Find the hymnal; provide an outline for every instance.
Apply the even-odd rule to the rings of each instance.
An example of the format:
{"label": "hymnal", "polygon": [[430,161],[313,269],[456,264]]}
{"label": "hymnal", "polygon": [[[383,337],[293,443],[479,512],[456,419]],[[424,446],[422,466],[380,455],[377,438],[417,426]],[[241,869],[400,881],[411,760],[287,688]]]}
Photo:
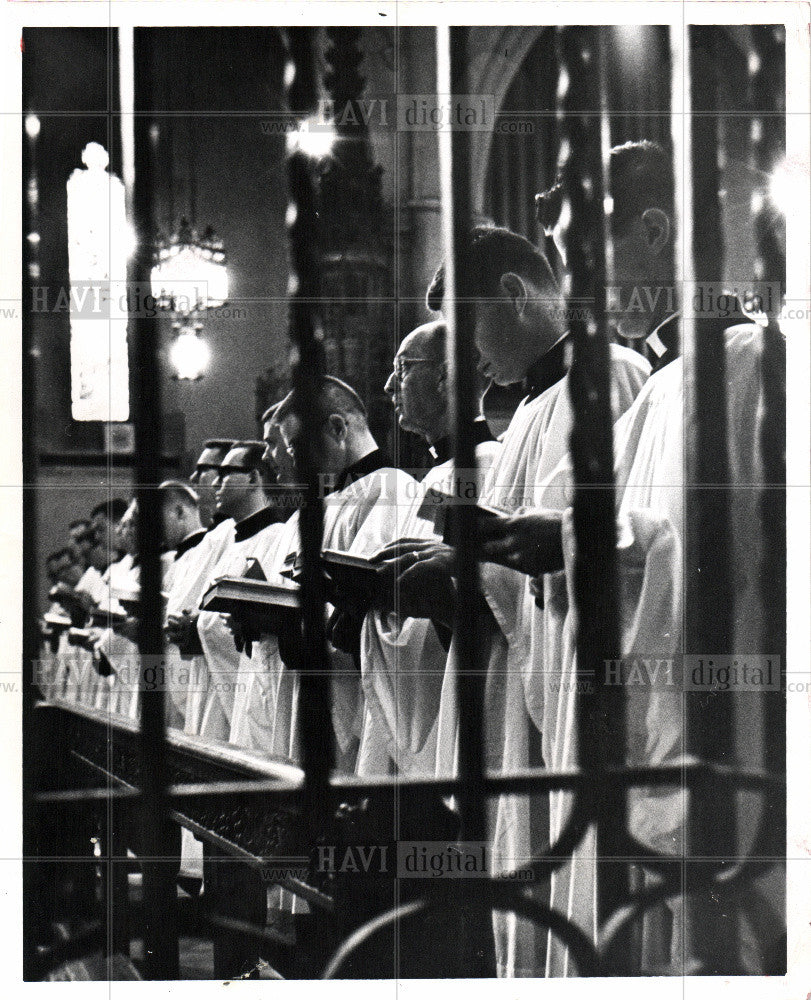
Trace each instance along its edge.
{"label": "hymnal", "polygon": [[[140,614],[141,594],[140,586],[126,587],[120,585],[110,589],[110,596],[118,602],[128,614],[136,617]],[[167,594],[162,592],[161,597],[164,607],[168,598]]]}
{"label": "hymnal", "polygon": [[91,633],[87,629],[71,627],[68,631],[68,643],[73,646],[79,646],[87,650],[92,650]]}
{"label": "hymnal", "polygon": [[373,561],[375,554],[370,558],[333,550],[323,550],[322,555],[322,562],[327,582],[328,600],[337,608],[364,612],[376,607],[381,607],[387,604],[387,595],[380,564]]}
{"label": "hymnal", "polygon": [[215,581],[203,597],[200,607],[204,610],[230,615],[251,635],[266,633],[276,634],[300,625],[299,586],[293,582],[272,582],[241,577],[224,577]]}
{"label": "hymnal", "polygon": [[448,513],[452,507],[456,507],[466,504],[474,505],[477,519],[488,519],[494,517],[509,516],[513,511],[506,510],[480,503],[473,504],[472,500],[446,493],[436,488],[429,488],[417,512],[419,518],[433,523],[436,534],[440,536],[445,544],[452,544],[450,533],[451,520]]}
{"label": "hymnal", "polygon": [[58,631],[71,628],[72,621],[69,617],[56,614],[57,613],[49,612],[43,616],[43,620],[46,626],[53,631]]}

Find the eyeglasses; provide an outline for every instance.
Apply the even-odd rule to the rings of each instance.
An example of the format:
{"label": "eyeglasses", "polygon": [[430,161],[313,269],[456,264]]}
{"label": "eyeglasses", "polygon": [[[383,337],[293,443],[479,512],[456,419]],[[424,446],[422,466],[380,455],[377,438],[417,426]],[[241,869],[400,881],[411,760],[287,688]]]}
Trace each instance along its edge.
{"label": "eyeglasses", "polygon": [[420,363],[427,364],[436,364],[433,360],[425,358],[400,357],[395,359],[393,367],[394,374],[398,382],[403,383],[412,366]]}

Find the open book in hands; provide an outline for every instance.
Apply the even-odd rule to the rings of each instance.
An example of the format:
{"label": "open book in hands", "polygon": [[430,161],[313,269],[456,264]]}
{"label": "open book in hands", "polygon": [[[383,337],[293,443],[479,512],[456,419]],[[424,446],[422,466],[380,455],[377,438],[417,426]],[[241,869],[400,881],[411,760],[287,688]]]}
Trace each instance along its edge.
{"label": "open book in hands", "polygon": [[417,517],[433,524],[435,534],[440,537],[445,544],[452,544],[452,521],[450,515],[451,509],[464,505],[474,506],[476,519],[480,523],[489,521],[495,518],[509,516],[512,512],[508,510],[495,507],[480,503],[475,500],[447,493],[435,488],[429,488],[417,512]]}

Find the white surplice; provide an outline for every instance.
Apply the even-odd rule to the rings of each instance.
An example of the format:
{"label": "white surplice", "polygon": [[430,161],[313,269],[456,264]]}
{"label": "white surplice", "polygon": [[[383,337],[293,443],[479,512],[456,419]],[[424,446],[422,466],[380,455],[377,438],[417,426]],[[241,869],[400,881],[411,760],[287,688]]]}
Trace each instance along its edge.
{"label": "white surplice", "polygon": [[[228,742],[230,738],[240,664],[245,657],[236,648],[233,635],[222,615],[214,612],[200,611],[197,622],[197,627],[207,666],[207,689],[199,734],[207,738]],[[212,570],[203,592],[219,577],[242,577],[248,568],[248,560],[253,557],[261,560],[272,547],[283,528],[283,524],[275,523],[240,541],[233,540],[225,549]]]}
{"label": "white surplice", "polygon": [[[195,614],[211,577],[212,570],[228,547],[233,543],[234,520],[228,517],[208,530],[204,539],[187,554],[182,574],[176,573],[167,597],[167,614],[180,615],[184,612]],[[187,679],[186,701],[183,713],[183,728],[186,734],[199,735],[208,687],[208,670],[204,653],[181,657],[183,674]],[[167,644],[167,650],[176,649],[171,644]]]}
{"label": "white surplice", "polygon": [[[96,706],[134,720],[138,718],[140,711],[140,697],[139,692],[141,659],[138,645],[111,628],[103,630],[95,646],[96,651],[105,655],[115,672],[106,679],[106,684],[99,684],[96,694]],[[110,595],[110,607],[118,612],[124,610],[115,599],[115,592],[118,587],[125,592],[140,588],[140,565],[133,565],[132,558],[125,556],[122,560],[110,566],[108,579]],[[161,580],[164,580],[173,562],[173,552],[163,552],[160,557]]]}
{"label": "white surplice", "polygon": [[[370,555],[401,535],[400,527],[416,485],[411,476],[401,470],[385,467],[361,477],[344,488],[325,497],[323,548],[347,552],[357,555]],[[300,759],[300,736],[298,726],[298,674],[284,666],[275,636],[264,636],[254,650],[264,669],[255,676],[262,679],[262,687],[256,691],[265,710],[252,712],[254,719],[268,719],[267,727],[254,737],[262,739],[266,752],[296,760]],[[370,734],[359,676],[351,656],[331,648],[332,674],[332,716],[337,765],[340,770],[353,770],[356,765],[356,751],[367,759],[378,759],[383,747],[378,741],[376,728]],[[298,512],[289,519],[275,552],[263,568],[269,579],[279,573],[291,556],[300,550],[298,516]]]}
{"label": "white surplice", "polygon": [[[481,566],[481,588],[499,629],[491,629],[484,658],[488,665],[485,697],[486,765],[491,771],[513,771],[530,766],[531,723],[538,721],[537,708],[531,705],[532,675],[542,671],[540,642],[532,627],[534,600],[527,576],[492,563]],[[521,402],[504,436],[501,453],[491,469],[482,494],[483,502],[515,511],[537,505],[538,489],[567,453],[572,416],[568,377],[563,378],[538,396]],[[492,802],[490,812],[493,871],[505,871],[524,867],[547,844],[547,833],[533,821],[533,808],[528,796],[505,795]],[[493,915],[498,976],[512,977],[541,975],[544,933],[534,925],[509,913]],[[611,344],[613,412],[618,416],[628,409],[649,376],[650,366],[639,353]],[[437,773],[445,776],[456,769],[458,726],[452,647],[441,698],[437,747]]]}
{"label": "white surplice", "polygon": [[[366,615],[361,635],[361,673],[370,727],[382,736],[387,753],[394,762],[399,774],[433,774],[435,769],[438,710],[447,655],[432,623],[426,619],[403,618],[395,612],[387,613],[376,611]],[[436,538],[433,521],[419,517],[418,512],[428,491],[434,489],[455,495],[453,462],[449,460],[432,468],[418,485],[414,498],[398,526],[402,538]],[[477,475],[476,493],[480,492],[482,482],[500,452],[500,441],[484,441],[476,447]],[[370,773],[363,768],[374,766],[374,757],[362,759],[360,773]]]}
{"label": "white surplice", "polygon": [[[652,377],[629,412],[616,424],[614,434],[618,513],[618,568],[621,656],[626,662],[646,658],[664,662],[682,652],[684,500],[683,439],[685,435],[683,361],[679,357]],[[759,590],[760,528],[758,509],[762,469],[759,455],[760,365],[761,330],[751,324],[726,331],[727,424],[732,490],[731,516],[735,619],[732,654],[761,651],[762,606]],[[548,672],[543,705],[543,746],[547,766],[556,769],[574,768],[577,760],[575,695],[577,682],[574,641],[576,626],[573,598],[575,542],[570,508],[564,516],[565,571],[544,579],[546,662],[559,668]],[[667,764],[681,759],[683,714],[678,676],[674,684],[627,686],[628,763],[635,764]],[[629,795],[629,829],[640,841],[664,853],[680,856],[683,846],[684,797],[681,790],[641,788]],[[572,862],[552,877],[552,903],[596,940],[595,845],[591,830],[573,856]],[[577,974],[566,947],[550,937],[547,972],[551,977]],[[565,460],[551,478],[540,505],[570,492],[570,473]],[[554,838],[562,829],[570,810],[570,796],[558,792],[551,796],[551,833]],[[682,943],[676,902],[671,958],[673,972],[680,973]],[[742,733],[751,725],[752,703],[736,705]]]}

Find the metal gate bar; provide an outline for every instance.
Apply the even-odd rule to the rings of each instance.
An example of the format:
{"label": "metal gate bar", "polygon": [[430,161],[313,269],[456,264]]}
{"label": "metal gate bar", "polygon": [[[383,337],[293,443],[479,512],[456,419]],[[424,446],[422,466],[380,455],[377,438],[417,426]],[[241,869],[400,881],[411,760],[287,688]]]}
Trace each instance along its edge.
{"label": "metal gate bar", "polygon": [[[470,268],[464,266],[471,225],[470,183],[470,132],[449,127],[438,132],[443,249],[446,264],[444,310],[449,330],[454,466],[454,479],[475,477],[476,461],[473,427],[476,393],[476,368],[473,344],[474,315],[473,296],[478,290],[471,287]],[[486,831],[482,780],[484,768],[484,677],[481,659],[482,641],[478,598],[479,590],[475,508],[462,502],[451,509],[457,586],[454,613],[455,664],[459,718],[458,797],[462,839],[483,841]],[[450,94],[467,92],[468,66],[468,29],[463,27],[437,28],[437,92]]]}
{"label": "metal gate bar", "polygon": [[[329,673],[330,665],[325,629],[326,589],[321,563],[323,528],[323,500],[321,494],[321,445],[323,429],[320,400],[324,361],[323,342],[317,335],[320,287],[316,199],[308,160],[302,151],[292,151],[288,156],[289,201],[288,228],[291,261],[290,336],[298,354],[292,372],[295,411],[301,429],[295,456],[297,481],[305,485],[305,494],[299,515],[302,567],[303,667],[300,678],[299,713],[305,781],[303,796],[303,812],[310,829],[312,847],[325,836],[330,825],[327,809],[327,789],[333,755]],[[289,109],[301,114],[312,112],[318,104],[312,29],[294,28],[287,32],[289,59],[287,72]]]}
{"label": "metal gate bar", "polygon": [[[603,207],[607,176],[603,59],[598,28],[557,29],[562,74],[559,111],[565,149],[561,161],[573,218],[566,237],[572,281],[569,298],[588,297],[594,301],[594,322],[571,321],[575,349],[571,376],[575,418],[571,447],[576,483],[575,526],[579,559],[576,570],[578,670],[594,681],[595,694],[579,704],[579,770],[558,775],[536,770],[504,776],[486,775],[483,768],[483,678],[468,628],[457,628],[460,717],[460,774],[457,780],[336,779],[330,776],[331,748],[323,742],[331,727],[320,552],[323,512],[317,475],[320,428],[313,400],[323,368],[315,309],[319,291],[313,189],[306,161],[290,156],[290,232],[292,260],[291,331],[298,353],[294,382],[303,448],[297,458],[309,490],[300,528],[305,571],[303,595],[305,663],[301,688],[303,783],[292,774],[284,782],[239,781],[213,786],[165,786],[166,751],[162,699],[142,690],[141,746],[144,788],[117,797],[141,799],[147,859],[160,857],[168,822],[168,799],[180,817],[184,798],[228,794],[303,801],[312,845],[329,829],[330,801],[343,792],[385,797],[404,785],[456,794],[462,805],[465,836],[486,835],[484,797],[509,791],[573,790],[576,808],[561,839],[538,864],[546,873],[580,842],[587,820],[596,822],[598,834],[598,898],[602,937],[596,945],[566,917],[530,900],[518,884],[480,882],[482,923],[492,908],[514,911],[552,930],[570,947],[580,974],[621,972],[631,956],[621,947],[632,924],[651,906],[679,893],[671,878],[652,890],[632,894],[625,872],[630,837],[624,812],[625,790],[638,785],[678,785],[695,790],[693,801],[731,804],[735,789],[754,788],[766,796],[784,780],[780,773],[742,771],[726,766],[702,733],[708,721],[725,720],[726,706],[714,704],[704,713],[688,712],[688,733],[702,755],[686,765],[629,768],[625,763],[622,688],[602,685],[601,661],[619,651],[615,580],[614,500],[608,350],[604,312],[611,253]],[[685,483],[717,488],[698,490],[690,508],[715,531],[689,536],[690,556],[717,569],[713,590],[702,581],[688,585],[688,615],[697,591],[721,601],[720,627],[712,629],[696,617],[686,632],[691,641],[707,642],[706,653],[729,637],[727,474],[723,400],[723,334],[716,325],[704,334],[686,313],[687,388],[694,377],[698,443],[707,445]],[[470,221],[469,148],[464,132],[443,135],[441,177],[454,365],[456,469],[476,469],[470,429],[473,379],[470,292],[460,260]],[[143,614],[139,645],[143,657],[160,652],[159,510],[154,488],[160,472],[157,325],[136,316],[135,412]],[[698,248],[720,245],[715,199],[716,165],[707,166],[689,96],[678,89],[691,78],[687,27],[672,32],[678,230],[687,250],[678,260],[683,291],[702,272]],[[171,913],[175,884],[156,864],[146,864],[145,901],[150,913],[146,971],[151,978],[177,978],[176,924]],[[683,890],[702,897],[712,891],[722,903],[738,892],[750,907],[755,896],[746,881],[770,859],[742,858],[730,875],[717,855],[712,865],[684,870]],[[477,584],[472,511],[460,504],[457,517],[458,623],[475,621]],[[316,96],[310,31],[290,29],[290,106],[299,112],[312,109]],[[385,926],[435,909],[455,906],[455,892],[412,902],[370,921],[343,944],[324,974],[333,975],[358,945]],[[780,342],[771,326],[764,342],[764,388],[767,404],[762,443],[781,443]],[[438,90],[452,93],[465,87],[467,37],[464,29],[437,30]],[[135,115],[135,217],[143,233],[151,231],[151,187],[147,115]],[[720,947],[719,928],[700,911],[694,927],[704,935],[689,947],[708,971],[719,958],[738,960],[738,939],[731,930]],[[689,813],[691,855],[720,843],[706,806]],[[140,46],[134,67],[136,111],[149,107],[147,46]],[[97,789],[41,799],[43,805],[91,800]],[[763,456],[778,486],[785,474],[784,455]],[[148,256],[143,244],[133,277],[148,281]],[[650,867],[671,867],[674,859],[649,853]],[[773,711],[766,732],[783,723]],[[709,143],[716,121],[709,115],[707,139]],[[778,772],[780,761],[771,756],[768,766]]]}
{"label": "metal gate bar", "polygon": [[[132,319],[133,339],[132,404],[135,433],[135,494],[138,504],[137,532],[141,601],[137,636],[140,661],[139,681],[141,750],[144,776],[141,828],[145,910],[144,951],[146,978],[155,980],[174,979],[180,974],[176,919],[176,888],[171,864],[148,860],[161,857],[171,836],[165,796],[165,694],[161,685],[149,685],[147,669],[158,661],[163,651],[160,542],[163,532],[158,485],[161,481],[162,415],[160,385],[159,320],[141,308]],[[140,236],[131,274],[136,287],[150,289],[154,194],[153,160],[150,139],[152,100],[151,52],[146,32],[121,30],[121,80],[131,74],[134,104],[131,117],[134,139],[133,219]]]}
{"label": "metal gate bar", "polygon": [[[575,486],[573,516],[576,550],[574,585],[578,625],[576,647],[578,677],[585,681],[578,689],[578,762],[593,777],[588,796],[597,830],[597,858],[596,871],[598,919],[601,924],[629,897],[628,865],[607,860],[623,852],[626,822],[626,794],[599,779],[603,767],[625,765],[625,711],[623,687],[606,683],[605,661],[619,656],[616,581],[616,537],[609,343],[606,321],[607,257],[610,261],[611,235],[606,223],[605,196],[609,194],[609,138],[605,102],[605,58],[603,32],[595,27],[557,29],[557,46],[561,84],[558,89],[558,118],[561,154],[558,168],[570,210],[570,221],[563,234],[571,283],[567,298],[573,347],[569,384],[573,415],[570,448]],[[586,320],[577,305],[588,301],[591,315]]]}

